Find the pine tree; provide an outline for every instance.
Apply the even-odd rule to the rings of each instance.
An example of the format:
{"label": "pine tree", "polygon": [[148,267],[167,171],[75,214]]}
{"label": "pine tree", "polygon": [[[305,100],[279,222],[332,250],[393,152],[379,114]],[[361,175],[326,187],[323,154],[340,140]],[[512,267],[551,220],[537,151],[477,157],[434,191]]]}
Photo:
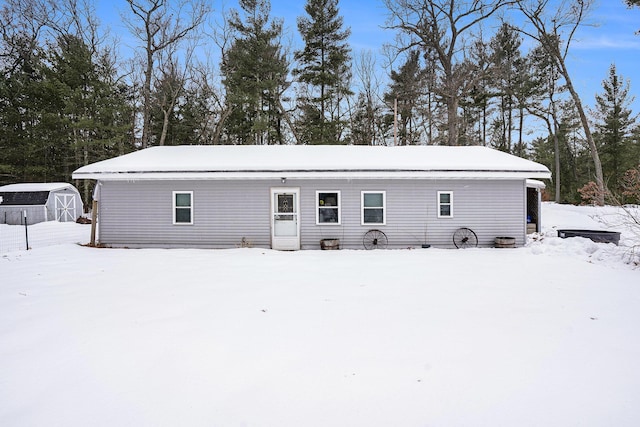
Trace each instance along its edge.
{"label": "pine tree", "polygon": [[[70,180],[72,171],[81,166],[133,150],[132,137],[128,133],[131,108],[128,98],[128,90],[124,85],[118,84],[112,59],[108,52],[95,52],[79,37],[65,34],[57,38],[57,48],[51,50],[47,63],[51,64],[44,71],[47,98],[46,111],[43,111],[43,121],[46,125],[50,167],[51,179],[66,181]],[[90,200],[90,192],[84,181],[75,183],[82,190],[85,203]]]}
{"label": "pine tree", "polygon": [[224,123],[228,138],[234,143],[241,144],[281,144],[285,142],[285,134],[283,130],[283,111],[281,107],[281,99],[289,84],[286,79],[288,71],[288,63],[280,42],[282,34],[282,20],[269,20],[270,5],[268,0],[239,0],[244,14],[244,22],[237,11],[232,11],[229,24],[239,34],[226,54],[221,67],[226,91],[227,106],[230,110],[230,114]]}
{"label": "pine tree", "polygon": [[[0,159],[0,168],[10,181],[69,181],[73,170],[78,166],[126,152],[126,139],[131,137],[129,126],[131,116],[128,87],[118,82],[115,72],[115,62],[108,50],[100,48],[94,18],[90,10],[77,5],[64,3],[59,9],[53,2],[11,2],[2,6],[1,13],[6,22],[1,28],[0,49]],[[85,202],[90,194],[85,191]]]}
{"label": "pine tree", "polygon": [[[495,76],[493,76],[489,44],[478,37],[467,51],[467,57],[459,66],[475,76],[470,80],[475,80],[475,84],[468,90],[465,96],[461,97],[459,102],[462,113],[459,122],[459,132],[458,143],[462,145],[487,145],[487,124],[494,109],[491,104],[491,98],[495,96]],[[481,74],[478,79],[475,74]]]}
{"label": "pine tree", "polygon": [[168,128],[166,143],[168,145],[194,145],[211,143],[207,139],[207,135],[203,135],[203,126],[206,122],[209,107],[206,103],[206,99],[202,99],[202,95],[195,87],[185,87],[183,94],[171,113],[172,116]]}
{"label": "pine tree", "polygon": [[485,75],[485,69],[469,68],[472,63],[460,54],[475,36],[473,32],[484,21],[512,2],[507,0],[470,1],[450,0],[405,0],[401,1],[391,0],[382,0],[389,12],[389,17],[386,28],[398,31],[399,36],[396,48],[400,51],[416,46],[426,53],[433,52],[436,60],[440,78],[438,88],[440,98],[446,107],[446,145],[457,145],[461,142],[459,136],[461,126],[459,114],[461,100],[470,95]]}
{"label": "pine tree", "polygon": [[[492,51],[491,60],[491,72],[493,79],[493,87],[498,101],[499,116],[496,121],[498,138],[495,144],[498,149],[511,153],[515,149],[512,136],[515,127],[514,122],[514,111],[518,109],[518,88],[522,88],[522,82],[525,77],[524,60],[521,55],[520,50],[522,40],[517,31],[509,23],[503,23],[497,33],[490,41],[490,46]],[[523,144],[520,138],[519,145]]]}
{"label": "pine tree", "polygon": [[613,63],[609,69],[608,78],[602,81],[603,93],[596,95],[596,105],[595,109],[596,123],[596,140],[602,153],[603,172],[608,182],[609,190],[616,190],[619,182],[625,171],[636,166],[639,159],[631,157],[630,137],[636,118],[629,109],[634,97],[629,97],[630,83],[617,73],[615,65]]}
{"label": "pine tree", "polygon": [[563,89],[559,86],[560,74],[557,68],[542,46],[537,46],[529,52],[525,62],[530,71],[530,86],[526,102],[526,109],[529,113],[543,121],[546,125],[551,145],[550,151],[553,155],[553,161],[544,162],[551,170],[553,174],[555,201],[560,204],[564,176],[561,171],[560,123],[562,109],[560,99]]}
{"label": "pine tree", "polygon": [[2,46],[7,54],[3,59],[0,77],[0,171],[3,181],[8,182],[46,180],[48,164],[47,138],[42,136],[43,128],[42,113],[45,95],[43,70],[44,66],[44,51],[35,39],[23,34],[17,34],[12,40],[12,46]]}
{"label": "pine tree", "polygon": [[305,10],[309,17],[298,17],[298,29],[305,43],[304,49],[294,53],[299,65],[292,71],[303,85],[307,85],[306,89],[300,91],[299,105],[302,113],[299,119],[300,133],[306,144],[340,144],[344,123],[342,116],[342,103],[345,97],[352,94],[349,87],[351,77],[350,64],[350,48],[346,41],[350,34],[350,29],[343,29],[343,18],[339,15],[338,0],[308,0],[305,6]]}
{"label": "pine tree", "polygon": [[421,105],[426,85],[425,79],[426,73],[420,62],[420,52],[411,50],[404,64],[400,66],[398,71],[392,70],[390,74],[391,81],[389,85],[389,90],[384,95],[384,100],[392,112],[397,104],[397,113],[399,117],[398,124],[398,145],[410,145],[417,144],[420,139],[420,135],[416,121],[417,109]]}

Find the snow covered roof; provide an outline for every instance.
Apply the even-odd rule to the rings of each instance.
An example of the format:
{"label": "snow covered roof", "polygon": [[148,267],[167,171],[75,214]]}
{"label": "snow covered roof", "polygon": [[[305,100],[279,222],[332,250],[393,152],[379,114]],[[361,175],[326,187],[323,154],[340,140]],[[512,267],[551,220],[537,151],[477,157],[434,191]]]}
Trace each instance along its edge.
{"label": "snow covered roof", "polygon": [[39,205],[46,205],[50,192],[65,189],[71,189],[75,192],[77,192],[74,186],[68,183],[63,183],[58,182],[54,183],[22,183],[0,186],[0,206],[15,206],[22,205],[26,206]]}
{"label": "snow covered roof", "polygon": [[328,145],[308,146],[295,145],[243,146],[216,145],[212,146],[173,146],[153,147],[85,166],[74,171],[73,179],[123,180],[166,179],[235,179],[244,178],[261,179],[284,178],[495,178],[550,178],[550,171],[543,165],[486,147],[476,146],[453,147],[443,146],[405,146],[397,147],[375,146],[332,146]]}
{"label": "snow covered roof", "polygon": [[3,186],[0,186],[0,192],[30,192],[53,191],[69,187],[73,187],[72,184],[61,182],[55,182],[51,183],[23,183],[11,184]]}
{"label": "snow covered roof", "polygon": [[537,180],[531,179],[527,179],[526,182],[526,186],[529,188],[544,189],[546,188],[546,184],[544,182]]}

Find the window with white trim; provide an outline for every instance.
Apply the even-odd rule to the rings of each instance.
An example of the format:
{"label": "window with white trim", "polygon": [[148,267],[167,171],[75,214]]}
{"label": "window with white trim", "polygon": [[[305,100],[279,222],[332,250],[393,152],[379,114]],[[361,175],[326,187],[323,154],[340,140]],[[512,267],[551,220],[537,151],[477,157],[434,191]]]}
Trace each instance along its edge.
{"label": "window with white trim", "polygon": [[173,191],[173,225],[189,225],[193,224],[193,191]]}
{"label": "window with white trim", "polygon": [[382,225],[386,224],[386,191],[361,191],[361,225],[370,225],[375,224]]}
{"label": "window with white trim", "polygon": [[316,202],[317,206],[316,213],[316,225],[341,225],[341,195],[340,191],[316,191]]}
{"label": "window with white trim", "polygon": [[453,191],[437,191],[437,206],[438,218],[449,218],[453,217]]}

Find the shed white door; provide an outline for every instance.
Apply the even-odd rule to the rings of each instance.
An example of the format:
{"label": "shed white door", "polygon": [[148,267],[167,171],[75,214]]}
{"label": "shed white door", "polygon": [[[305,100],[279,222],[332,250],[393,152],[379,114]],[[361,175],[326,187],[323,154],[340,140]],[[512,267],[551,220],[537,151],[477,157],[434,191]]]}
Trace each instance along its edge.
{"label": "shed white door", "polygon": [[283,250],[300,250],[299,198],[300,188],[271,188],[271,243],[272,249]]}
{"label": "shed white door", "polygon": [[76,220],[76,213],[75,198],[73,194],[55,194],[55,210],[56,220],[61,222],[74,221]]}

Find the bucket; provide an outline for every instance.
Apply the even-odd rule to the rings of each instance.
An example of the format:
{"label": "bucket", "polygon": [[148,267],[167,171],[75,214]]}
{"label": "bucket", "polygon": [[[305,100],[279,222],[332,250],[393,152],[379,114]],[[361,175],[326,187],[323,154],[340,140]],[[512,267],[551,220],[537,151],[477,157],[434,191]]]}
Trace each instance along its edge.
{"label": "bucket", "polygon": [[322,250],[336,250],[340,249],[340,240],[338,239],[324,239],[320,240],[320,245]]}
{"label": "bucket", "polygon": [[513,237],[496,237],[494,242],[496,248],[515,248],[515,243],[516,239]]}

